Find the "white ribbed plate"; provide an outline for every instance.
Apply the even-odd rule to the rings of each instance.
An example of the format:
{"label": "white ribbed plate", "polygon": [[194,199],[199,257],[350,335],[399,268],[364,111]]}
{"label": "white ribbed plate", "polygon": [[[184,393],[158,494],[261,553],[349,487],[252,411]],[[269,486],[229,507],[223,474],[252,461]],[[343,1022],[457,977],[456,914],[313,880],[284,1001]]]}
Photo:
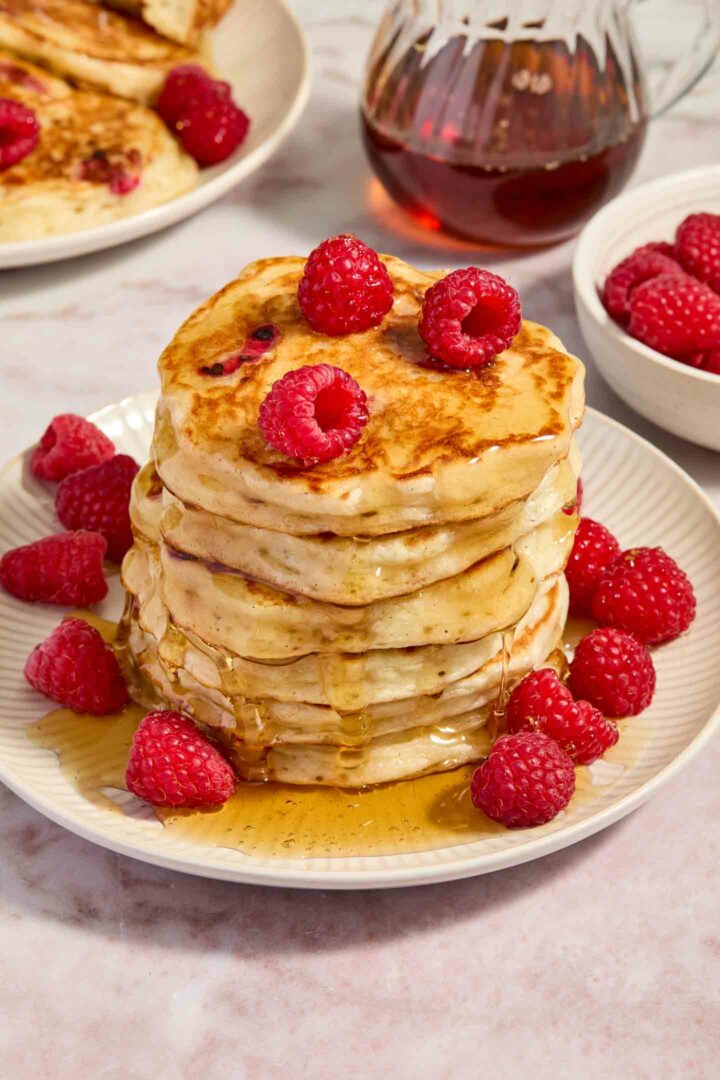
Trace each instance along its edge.
{"label": "white ribbed plate", "polygon": [[[633,810],[693,757],[720,722],[720,667],[716,659],[720,633],[720,519],[700,489],[671,460],[624,427],[590,409],[581,432],[587,512],[603,521],[618,535],[623,546],[662,544],[679,562],[693,581],[698,600],[698,616],[689,634],[655,653],[659,687],[652,708],[637,722],[652,731],[636,760],[612,783],[605,783],[614,770],[600,762],[598,794],[592,802],[581,800],[547,826],[538,829],[494,834],[483,840],[417,853],[373,857],[300,859],[251,857],[234,850],[194,844],[167,833],[154,817],[118,815],[88,802],[61,773],[55,755],[30,741],[25,728],[47,711],[47,702],[24,685],[22,667],[28,652],[58,624],[58,609],[28,605],[0,594],[0,779],[39,811],[72,831],[105,847],[155,864],[206,876],[253,883],[312,888],[377,888],[442,881],[488,872],[542,856],[591,835]],[[29,476],[23,456],[0,471],[0,551],[31,541],[53,529],[52,501],[46,491]],[[153,421],[155,395],[147,392],[107,408],[94,417],[121,450],[145,459]],[[119,599],[117,587],[105,613],[117,616]],[[632,739],[632,720],[624,737]]]}

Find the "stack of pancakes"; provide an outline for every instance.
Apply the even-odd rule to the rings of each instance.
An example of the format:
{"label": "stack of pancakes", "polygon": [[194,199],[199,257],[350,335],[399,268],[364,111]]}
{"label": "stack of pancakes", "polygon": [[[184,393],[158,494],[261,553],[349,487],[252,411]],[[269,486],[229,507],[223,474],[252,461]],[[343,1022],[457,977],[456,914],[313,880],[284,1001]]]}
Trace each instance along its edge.
{"label": "stack of pancakes", "polygon": [[[511,348],[479,372],[452,371],[428,361],[416,327],[424,292],[436,278],[387,256],[396,300],[379,328],[338,339],[314,333],[299,312],[296,293],[305,262],[300,257],[257,261],[192,315],[160,358],[162,389],[155,430],[153,462],[140,472],[131,498],[135,542],[122,567],[128,601],[120,632],[122,660],[134,694],[144,705],[181,708],[226,744],[241,777],[358,787],[455,767],[485,753],[488,721],[495,716],[510,685],[554,653],[568,612],[564,570],[578,519],[562,510],[574,504],[579,463],[572,439],[583,413],[583,367],[547,329],[526,321]],[[367,394],[370,416],[360,440],[345,457],[308,468],[268,446],[258,426],[258,409],[274,382],[292,369],[325,361],[350,372]],[[270,346],[260,357],[250,344],[259,340]]]}

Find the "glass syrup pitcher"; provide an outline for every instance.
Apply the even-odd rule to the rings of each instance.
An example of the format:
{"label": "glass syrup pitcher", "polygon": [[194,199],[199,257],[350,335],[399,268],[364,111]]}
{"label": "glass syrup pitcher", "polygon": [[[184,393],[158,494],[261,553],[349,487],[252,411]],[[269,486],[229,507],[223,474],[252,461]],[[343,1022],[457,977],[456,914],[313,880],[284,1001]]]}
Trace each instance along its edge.
{"label": "glass syrup pitcher", "polygon": [[394,0],[386,11],[371,48],[361,100],[363,136],[370,162],[388,193],[421,224],[487,244],[503,246],[544,245],[571,237],[601,204],[621,190],[635,167],[644,141],[648,119],[667,108],[695,83],[712,61],[720,41],[720,5],[710,0],[683,9],[699,24],[690,48],[662,73],[662,93],[650,93],[631,15],[634,0]]}

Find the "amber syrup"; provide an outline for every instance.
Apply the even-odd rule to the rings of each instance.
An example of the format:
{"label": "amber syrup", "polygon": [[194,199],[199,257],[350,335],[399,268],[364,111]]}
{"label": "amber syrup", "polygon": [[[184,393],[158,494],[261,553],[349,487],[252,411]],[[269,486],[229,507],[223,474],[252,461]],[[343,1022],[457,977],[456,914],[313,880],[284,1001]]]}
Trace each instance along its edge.
{"label": "amber syrup", "polygon": [[427,65],[421,65],[422,43],[379,80],[371,70],[363,105],[362,130],[365,147],[374,171],[392,198],[421,225],[493,246],[526,246],[552,244],[572,236],[604,202],[613,197],[629,179],[644,143],[647,123],[630,106],[630,96],[642,106],[643,89],[634,66],[630,91],[610,46],[602,72],[592,51],[581,39],[572,55],[563,42],[478,42],[462,61],[464,74],[448,88],[449,55],[461,39],[453,39]]}
{"label": "amber syrup", "polygon": [[[253,856],[293,858],[368,856],[416,852],[472,842],[503,833],[505,829],[472,807],[470,783],[476,764],[445,772],[357,791],[346,789],[265,783],[240,782],[233,797],[221,808],[207,812],[157,809],[156,813],[168,833],[201,845],[232,848]],[[113,797],[124,790],[124,775],[133,734],[146,710],[133,703],[119,713],[97,718],[57,708],[29,729],[31,739],[57,754],[61,769],[85,799],[114,813],[126,814],[126,801]],[[622,739],[603,759],[604,778],[599,783],[587,768],[577,768],[577,791],[572,805],[596,800],[638,757],[652,732],[641,716],[623,727]],[[83,612],[76,612],[99,628],[108,642],[114,639],[114,625]],[[571,621],[565,637],[569,649],[589,627]],[[500,721],[488,726],[488,752]]]}

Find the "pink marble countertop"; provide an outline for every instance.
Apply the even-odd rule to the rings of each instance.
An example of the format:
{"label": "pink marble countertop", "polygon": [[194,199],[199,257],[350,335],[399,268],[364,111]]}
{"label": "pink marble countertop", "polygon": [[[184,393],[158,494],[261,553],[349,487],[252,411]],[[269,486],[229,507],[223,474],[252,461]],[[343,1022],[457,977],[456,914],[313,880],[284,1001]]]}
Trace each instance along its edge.
{"label": "pink marble countertop", "polygon": [[[307,893],[244,887],[169,873],[104,851],[54,826],[0,786],[0,949],[3,984],[0,1074],[14,1080],[147,1077],[184,1078],[384,1077],[514,1078],[715,1078],[720,1060],[720,742],[714,741],[696,762],[636,813],[601,834],[543,860],[475,880],[385,893]],[[0,460],[24,448],[59,410],[89,411],[154,384],[156,355],[191,308],[254,257],[307,250],[326,234],[354,230],[375,246],[427,267],[468,262],[467,252],[439,249],[391,232],[367,202],[369,175],[359,141],[356,110],[358,80],[380,3],[348,0],[329,6],[303,0],[295,5],[306,26],[313,54],[315,83],[310,106],[294,133],[268,166],[214,207],[174,229],[117,250],[59,265],[0,274]],[[653,125],[635,181],[717,160],[718,65],[687,99]],[[569,268],[573,249],[571,243],[530,257],[482,259],[513,279],[529,314],[552,326],[572,351],[587,357],[574,316]],[[667,435],[631,414],[588,364],[588,402],[647,436],[682,465],[720,506],[720,458]]]}

